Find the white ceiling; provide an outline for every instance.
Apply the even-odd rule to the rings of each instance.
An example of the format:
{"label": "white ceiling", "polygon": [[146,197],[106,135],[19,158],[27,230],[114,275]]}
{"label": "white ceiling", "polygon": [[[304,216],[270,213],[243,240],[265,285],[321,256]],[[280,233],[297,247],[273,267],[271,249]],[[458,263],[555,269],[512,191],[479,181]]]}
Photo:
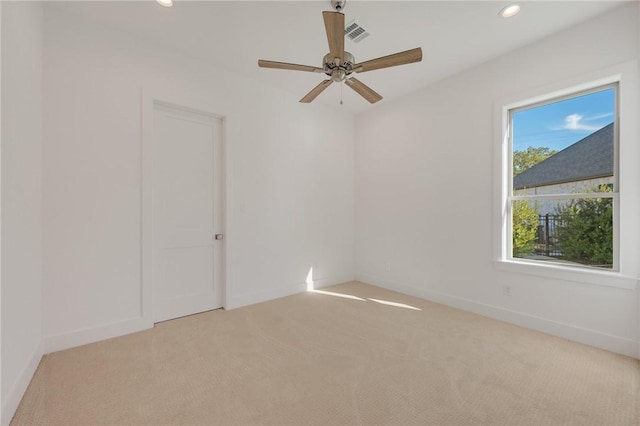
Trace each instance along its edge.
{"label": "white ceiling", "polygon": [[[522,9],[519,15],[509,19],[500,18],[497,12],[511,1],[368,1],[348,0],[344,10],[346,23],[355,19],[372,34],[360,43],[345,42],[346,50],[352,53],[358,62],[421,46],[424,60],[420,63],[369,72],[357,76],[361,81],[370,86],[384,97],[381,103],[403,95],[588,19],[620,5],[626,1],[520,1]],[[287,90],[301,98],[324,78],[322,74],[257,68],[257,59],[263,59],[319,66],[328,50],[321,11],[331,9],[329,0],[285,1],[190,1],[174,0],[174,8],[164,8],[152,1],[97,1],[48,2],[49,7],[60,8],[71,15],[100,22],[133,35],[161,43],[230,70]],[[348,88],[343,87],[344,108],[356,113],[373,107]],[[333,84],[314,101],[337,106],[340,98],[341,85]]]}

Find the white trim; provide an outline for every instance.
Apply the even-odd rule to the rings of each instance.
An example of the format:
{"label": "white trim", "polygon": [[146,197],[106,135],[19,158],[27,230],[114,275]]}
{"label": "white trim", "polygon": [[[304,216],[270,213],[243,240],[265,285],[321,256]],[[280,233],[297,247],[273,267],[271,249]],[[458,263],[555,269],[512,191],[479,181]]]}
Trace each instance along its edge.
{"label": "white trim", "polygon": [[[232,297],[228,301],[228,305],[224,308],[229,310],[264,302],[306,292],[307,290],[307,283],[303,282],[292,286],[258,292],[254,292]],[[353,275],[319,279],[313,279],[314,288],[316,289],[347,282],[355,280]]]}
{"label": "white trim", "polygon": [[[594,83],[586,83],[560,91],[561,95],[557,97],[558,91],[550,96],[537,96],[535,103],[528,99],[519,102],[521,106],[514,108],[503,109],[510,126],[508,135],[506,135],[508,141],[507,152],[509,159],[508,164],[503,166],[507,169],[503,172],[507,177],[507,191],[503,196],[507,206],[508,215],[505,217],[508,221],[506,240],[502,242],[506,248],[505,260],[517,260],[521,259],[513,255],[512,235],[513,231],[513,210],[514,202],[520,201],[555,200],[593,199],[612,198],[612,260],[611,271],[619,272],[620,223],[619,218],[619,162],[618,158],[619,148],[619,90],[621,75],[617,75],[598,80]],[[592,193],[584,192],[577,192],[573,194],[534,194],[517,196],[513,186],[514,178],[513,173],[514,113],[550,105],[584,96],[604,92],[612,89],[614,94],[613,105],[614,128],[613,135],[613,173],[614,181],[612,192],[598,192]],[[530,260],[531,264],[554,266],[558,263],[541,260]],[[615,80],[606,84],[600,84],[610,79]],[[581,268],[584,266],[576,265],[575,267]],[[567,269],[572,265],[566,264]],[[541,97],[547,98],[539,101]]]}
{"label": "white trim", "polygon": [[[340,276],[332,278],[326,278],[314,279],[313,282],[314,289],[318,289],[326,287],[340,284],[349,282],[355,280],[355,273],[350,275]],[[306,289],[306,283],[305,285],[305,291]]]}
{"label": "white trim", "polygon": [[617,200],[618,196],[618,192],[592,192],[588,193],[573,193],[569,194],[565,193],[543,194],[539,194],[522,196],[517,196],[515,195],[508,197],[510,201],[518,201],[541,200],[553,200],[576,199],[589,199],[612,198]]}
{"label": "white trim", "polygon": [[143,88],[141,92],[141,238],[141,301],[140,314],[143,319],[153,324],[153,267],[153,190],[153,152],[152,145],[154,105],[162,105],[181,110],[220,119],[222,123],[222,138],[221,142],[222,152],[222,183],[221,206],[222,216],[221,233],[225,234],[221,245],[222,255],[222,274],[221,285],[222,289],[221,302],[223,307],[228,307],[230,261],[229,246],[228,220],[229,216],[227,194],[229,194],[229,182],[227,176],[228,153],[227,146],[227,120],[225,116],[209,112],[217,108],[189,95],[180,95],[165,93],[161,88]]}
{"label": "white trim", "polygon": [[536,262],[523,259],[501,259],[494,261],[494,267],[499,270],[512,273],[520,273],[548,278],[616,288],[622,290],[636,290],[638,283],[638,279],[634,277],[626,276],[618,272],[580,266],[573,267],[560,264]]}
{"label": "white trim", "polygon": [[[0,425],[4,426],[9,424],[9,421],[5,422],[4,419],[8,412],[5,405],[2,400],[3,395],[1,390],[2,384],[2,338],[1,340],[2,320],[1,310],[2,302],[2,272],[1,251],[2,243],[2,227],[0,226]],[[0,224],[2,223],[1,217],[2,217],[2,180],[1,178],[2,174],[1,159],[3,150],[2,147],[2,115],[1,106],[2,102],[0,100]],[[2,55],[1,48],[2,44],[1,40],[2,28],[2,3],[0,0],[0,95],[2,92],[2,78],[1,74],[2,66]],[[11,400],[11,392],[8,397],[7,402]],[[15,410],[11,411],[12,415]]]}
{"label": "white trim", "polygon": [[82,329],[52,336],[45,336],[44,341],[44,353],[50,353],[104,340],[129,334],[153,328],[153,323],[144,318],[136,318]]}
{"label": "white trim", "polygon": [[358,274],[357,280],[366,283],[420,298],[451,307],[513,324],[588,345],[635,358],[640,358],[638,341],[576,326],[569,324],[508,309],[446,294],[404,284],[400,284],[365,274]]}
{"label": "white trim", "polygon": [[152,180],[153,160],[151,147],[153,130],[153,98],[141,90],[141,145],[140,149],[141,163],[141,186],[140,190],[141,208],[141,295],[140,316],[149,322],[153,323],[152,287],[153,241],[153,218],[152,211],[153,207],[152,186]]}
{"label": "white trim", "polygon": [[289,287],[280,288],[262,291],[263,292],[254,292],[230,297],[227,301],[228,303],[225,309],[229,310],[277,299],[300,293],[305,292],[307,287],[306,283],[299,283],[299,284]]}
{"label": "white trim", "polygon": [[[2,284],[1,280],[2,274],[1,250],[2,234],[2,227],[0,226],[0,426],[8,426],[10,422],[10,418],[5,422],[5,418],[10,416],[6,413],[12,412],[10,417],[12,417],[17,407],[11,410],[9,407],[11,407],[14,399],[13,392],[9,392],[9,395],[6,399],[6,404],[1,400],[4,396],[1,390],[2,384],[2,338],[1,340],[2,320],[1,310],[2,302]],[[2,215],[2,186],[1,182],[2,170],[1,166],[2,162],[1,159],[3,150],[2,147],[2,115],[1,106],[2,102],[0,102],[0,224],[2,223],[1,217]],[[1,76],[2,64],[1,44],[2,10],[2,2],[0,2],[0,94],[2,91],[2,80]]]}
{"label": "white trim", "polygon": [[44,354],[42,341],[30,356],[27,364],[12,387],[9,391],[5,400],[2,406],[1,417],[1,426],[9,426],[10,423],[34,375]]}
{"label": "white trim", "polygon": [[553,84],[544,88],[533,89],[520,95],[510,97],[511,100],[506,100],[498,106],[504,111],[515,110],[526,106],[549,103],[557,98],[560,99],[570,97],[574,94],[578,94],[582,92],[588,92],[594,89],[617,83],[622,79],[622,75],[621,68],[625,68],[632,64],[635,64],[635,60],[621,65],[611,67],[605,70],[590,73]]}
{"label": "white trim", "polygon": [[[534,89],[494,101],[494,167],[493,250],[493,258],[496,264],[505,263],[510,272],[531,274],[536,268],[540,269],[539,275],[562,280],[566,279],[579,282],[614,287],[620,284],[623,289],[635,288],[640,271],[637,259],[640,254],[640,245],[636,238],[619,238],[620,229],[624,229],[624,235],[639,235],[637,215],[640,204],[640,194],[637,190],[637,183],[640,179],[637,168],[640,151],[637,143],[638,129],[635,116],[638,110],[638,61],[633,60]],[[510,133],[508,111],[519,107],[572,93],[575,93],[618,82],[617,101],[618,162],[616,171],[618,184],[617,194],[613,198],[619,197],[623,199],[623,203],[616,203],[619,207],[614,209],[618,225],[616,231],[614,247],[615,270],[619,272],[602,277],[602,271],[580,267],[574,268],[541,262],[520,262],[510,258],[511,242],[507,236],[511,235],[510,204],[505,201],[510,194],[509,169],[502,166],[507,163],[511,169],[509,150],[509,137]],[[576,269],[575,274],[566,270]],[[593,277],[587,278],[590,273]]]}
{"label": "white trim", "polygon": [[[619,211],[619,191],[618,178],[619,163],[618,158],[619,134],[618,130],[619,122],[619,111],[618,104],[620,75],[615,75],[615,81],[604,85],[600,85],[600,80],[584,91],[581,84],[579,89],[571,88],[561,91],[562,96],[556,96],[557,92],[542,101],[523,100],[522,107],[503,109],[510,126],[508,140],[507,154],[510,160],[507,164],[503,164],[507,178],[507,193],[503,195],[503,201],[508,204],[506,208],[509,213],[506,217],[508,221],[506,240],[502,242],[506,248],[506,256],[501,260],[519,260],[520,257],[513,255],[513,249],[512,238],[514,230],[513,226],[514,204],[519,201],[524,201],[528,203],[539,200],[560,200],[593,199],[612,198],[612,264],[610,270],[619,272],[619,243],[620,227],[618,209]],[[613,90],[613,115],[614,119],[613,144],[613,168],[614,184],[611,193],[600,192],[592,193],[584,191],[575,193],[568,197],[563,194],[534,194],[517,196],[513,186],[514,181],[513,168],[514,138],[514,113],[539,108],[555,104],[559,102],[576,99],[585,96],[603,92]],[[557,262],[542,260],[530,260],[531,264],[556,266]],[[571,268],[570,264],[566,264],[566,268]]]}

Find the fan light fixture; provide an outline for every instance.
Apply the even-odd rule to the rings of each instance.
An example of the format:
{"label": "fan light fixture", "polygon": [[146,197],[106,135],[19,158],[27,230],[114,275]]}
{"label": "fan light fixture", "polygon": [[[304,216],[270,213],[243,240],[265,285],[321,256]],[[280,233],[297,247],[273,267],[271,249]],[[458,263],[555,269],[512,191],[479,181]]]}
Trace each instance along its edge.
{"label": "fan light fixture", "polygon": [[354,56],[344,49],[345,29],[345,17],[342,11],[347,0],[331,0],[331,5],[336,11],[322,11],[329,51],[324,57],[320,67],[264,60],[258,60],[258,66],[264,68],[280,69],[321,73],[325,74],[330,78],[321,82],[301,99],[300,103],[310,103],[332,83],[344,83],[370,103],[375,103],[381,100],[382,96],[369,87],[351,75],[355,73],[362,73],[379,69],[398,66],[422,61],[422,51],[420,47],[362,62],[356,62]]}
{"label": "fan light fixture", "polygon": [[172,7],[173,5],[173,1],[171,0],[156,0],[157,3],[164,7]]}
{"label": "fan light fixture", "polygon": [[519,13],[519,12],[521,8],[518,4],[513,4],[503,8],[499,13],[500,17],[507,18],[512,17]]}

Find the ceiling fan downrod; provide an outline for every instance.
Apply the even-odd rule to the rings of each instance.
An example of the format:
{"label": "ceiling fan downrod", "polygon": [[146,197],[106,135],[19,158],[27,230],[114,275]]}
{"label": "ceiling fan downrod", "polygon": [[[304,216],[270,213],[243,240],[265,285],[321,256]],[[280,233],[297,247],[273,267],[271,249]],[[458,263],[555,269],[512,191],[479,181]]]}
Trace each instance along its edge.
{"label": "ceiling fan downrod", "polygon": [[331,0],[331,4],[332,8],[338,12],[341,12],[344,7],[345,7],[346,1],[347,0]]}

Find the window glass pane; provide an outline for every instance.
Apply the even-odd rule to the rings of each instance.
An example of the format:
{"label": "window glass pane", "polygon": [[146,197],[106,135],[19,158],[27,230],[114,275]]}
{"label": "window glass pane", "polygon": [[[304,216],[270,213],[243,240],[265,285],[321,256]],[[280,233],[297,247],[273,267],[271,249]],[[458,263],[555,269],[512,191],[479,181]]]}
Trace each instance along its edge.
{"label": "window glass pane", "polygon": [[560,263],[572,265],[583,265],[609,269],[613,268],[613,198],[576,198],[575,199],[518,201],[512,202],[512,257],[517,258]]}
{"label": "window glass pane", "polygon": [[538,207],[535,201],[514,201],[512,204],[512,255],[514,258],[537,259],[538,230],[539,224],[539,216]]}
{"label": "window glass pane", "polygon": [[604,188],[614,189],[615,117],[615,88],[607,89],[547,104],[513,112],[512,116],[513,138],[512,142],[513,178],[513,195],[566,194],[600,191]]}

